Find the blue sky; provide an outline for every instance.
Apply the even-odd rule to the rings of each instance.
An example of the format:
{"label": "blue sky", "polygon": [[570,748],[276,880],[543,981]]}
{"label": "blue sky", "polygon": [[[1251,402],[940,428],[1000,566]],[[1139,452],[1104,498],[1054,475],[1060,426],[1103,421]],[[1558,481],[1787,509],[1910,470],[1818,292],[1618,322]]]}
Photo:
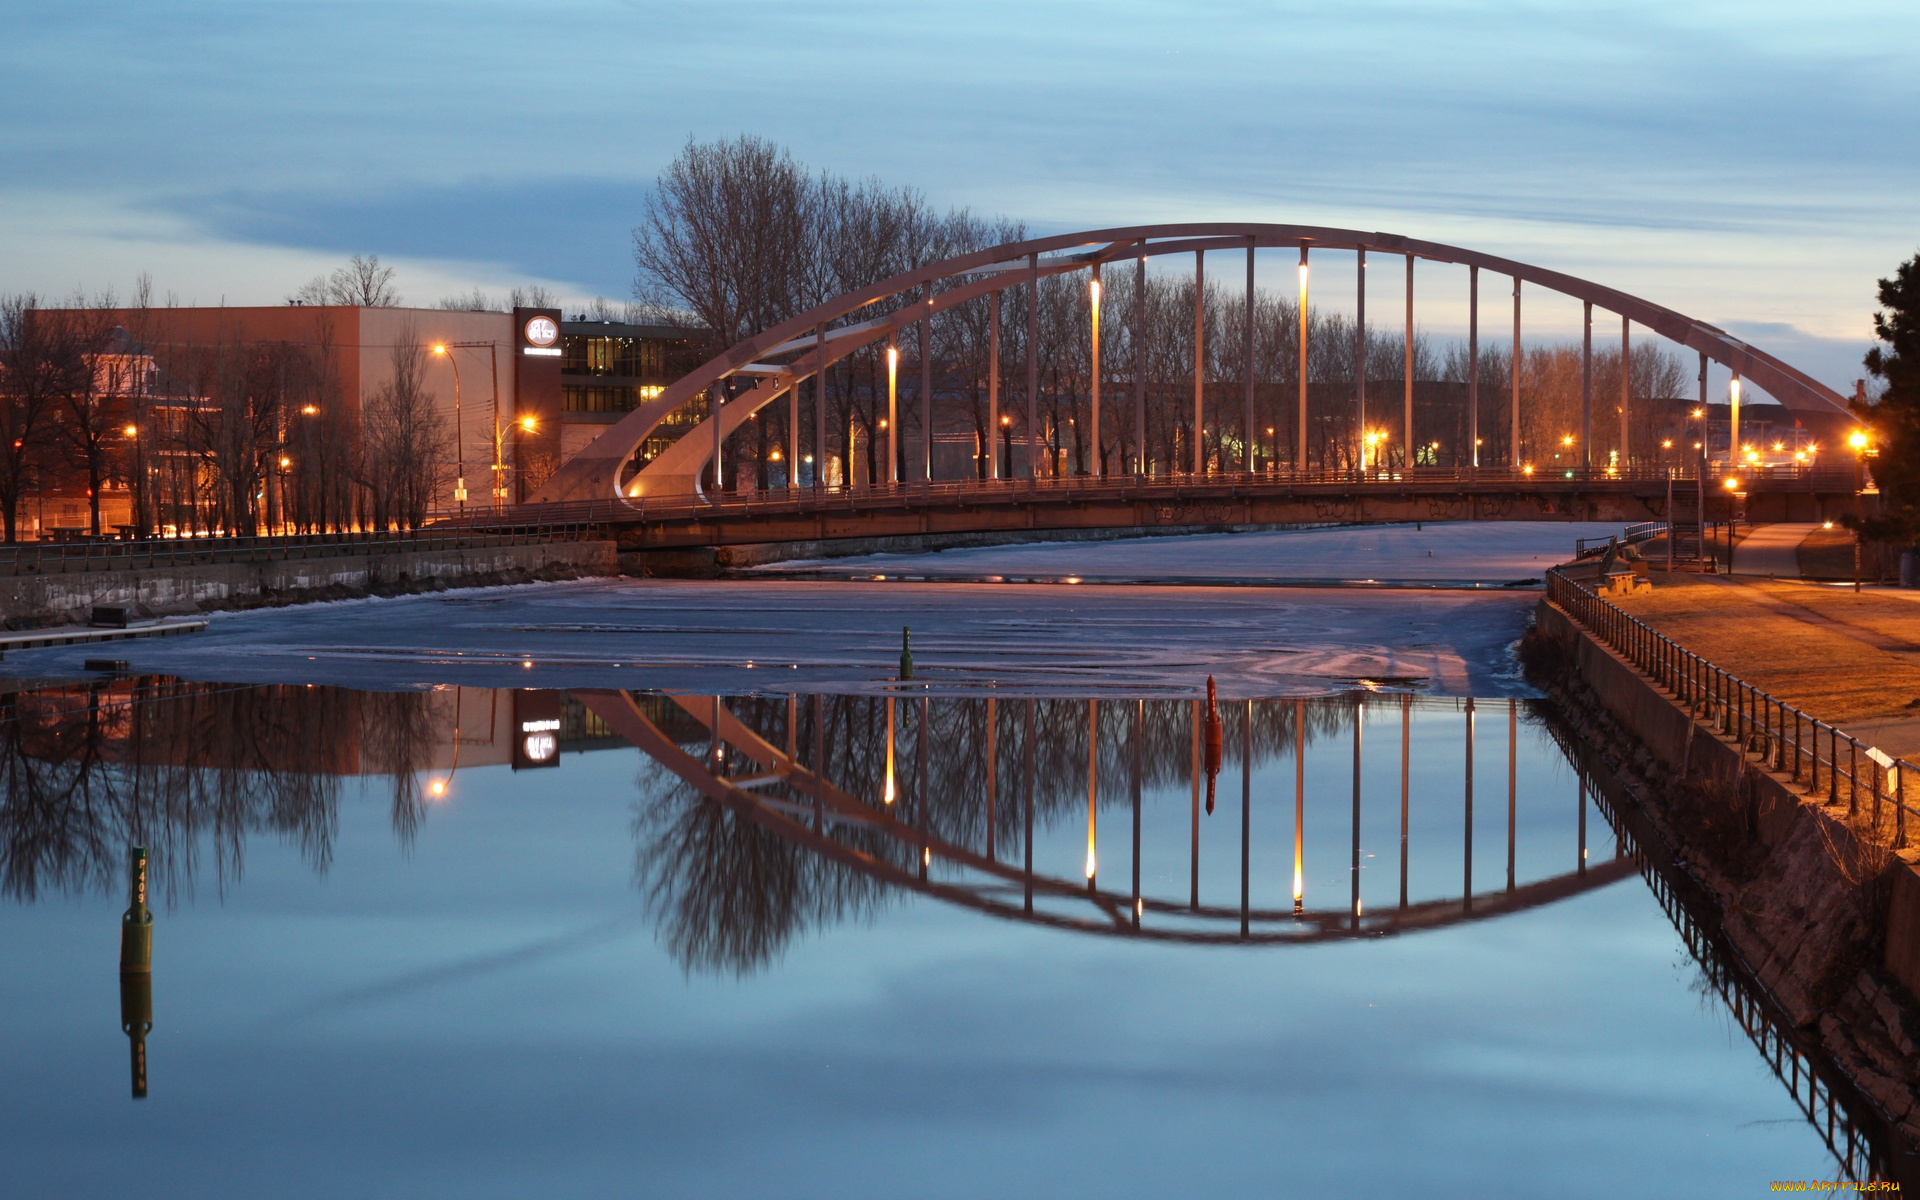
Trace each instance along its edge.
{"label": "blue sky", "polygon": [[[569,298],[624,295],[632,279],[627,237],[657,171],[687,140],[753,132],[783,142],[810,165],[919,186],[936,202],[1020,218],[1039,231],[1182,218],[1301,220],[1382,229],[1471,245],[1598,279],[1728,327],[1844,388],[1870,335],[1873,281],[1917,249],[1916,8],[1903,4],[1195,3],[974,3],[963,4],[347,3],[10,4],[0,67],[0,290],[128,289],[141,270],[184,302],[271,303],[353,251],[395,261],[407,300],[542,281]],[[1422,322],[1448,332],[1461,316],[1443,280]],[[1543,305],[1541,333],[1572,316]]]}

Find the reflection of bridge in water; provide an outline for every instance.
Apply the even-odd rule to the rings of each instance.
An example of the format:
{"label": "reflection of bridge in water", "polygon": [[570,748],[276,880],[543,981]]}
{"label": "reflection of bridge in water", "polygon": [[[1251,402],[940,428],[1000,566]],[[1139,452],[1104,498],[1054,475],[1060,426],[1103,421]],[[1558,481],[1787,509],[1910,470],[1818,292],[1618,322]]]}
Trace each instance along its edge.
{"label": "reflection of bridge in water", "polygon": [[[1398,696],[1229,703],[1239,735],[1239,904],[1202,904],[1200,837],[1203,787],[1210,814],[1219,764],[1205,748],[1223,721],[1199,701],[1072,701],[1085,712],[1086,857],[1083,877],[1069,878],[1034,870],[1037,757],[1053,757],[1050,783],[1059,788],[1057,746],[1043,747],[1036,733],[1037,700],[941,702],[985,710],[975,766],[982,784],[974,838],[961,840],[949,804],[942,829],[934,825],[928,774],[934,727],[931,700],[887,698],[882,776],[863,800],[804,763],[824,763],[828,697],[791,698],[774,740],[755,730],[717,696],[674,700],[709,736],[705,753],[689,753],[626,692],[577,692],[577,696],[610,728],[654,758],[693,792],[820,856],[889,884],[996,915],[1092,933],[1205,943],[1303,943],[1434,929],[1549,904],[1629,876],[1633,866],[1618,856],[1589,869],[1584,782],[1567,871],[1523,883],[1517,876],[1519,704],[1496,705],[1506,727],[1504,884],[1475,891],[1473,731],[1480,712],[1470,700],[1460,710],[1464,769],[1460,795],[1463,837],[1458,892],[1417,900],[1409,894],[1412,726],[1417,703],[1427,714],[1455,707]],[[1258,705],[1293,750],[1343,718],[1352,730],[1351,891],[1339,907],[1308,907],[1303,863],[1307,834],[1306,757],[1294,752],[1293,905],[1285,909],[1254,905],[1251,824]],[[1142,889],[1142,810],[1146,746],[1167,747],[1167,727],[1183,718],[1191,733],[1189,887],[1184,898],[1150,894]],[[1362,714],[1385,708],[1398,714],[1400,755],[1398,903],[1367,909],[1362,898]],[[1116,739],[1115,756],[1131,820],[1127,889],[1101,885],[1102,734]],[[915,711],[912,766],[897,763],[901,706]],[[1010,728],[1013,765],[1000,753],[1002,724]],[[999,850],[1012,840],[1023,860],[1003,862]],[[1129,726],[1102,729],[1102,708]],[[1002,771],[1010,775],[1010,804],[1001,802]],[[1018,825],[1011,840],[1000,831],[1010,816]],[[1160,733],[1148,733],[1149,704]]]}
{"label": "reflection of bridge in water", "polygon": [[[633,829],[642,882],[668,948],[687,967],[742,972],[764,967],[800,929],[875,910],[894,895],[920,894],[994,916],[1102,936],[1265,947],[1417,933],[1535,908],[1642,874],[1701,968],[1700,992],[1718,997],[1852,1179],[1884,1174],[1893,1134],[1872,1107],[1788,1021],[1720,937],[1709,910],[1601,762],[1532,702],[1452,702],[1380,693],[1221,705],[1217,755],[1203,703],[1180,700],[929,700],[921,696],[690,697],[583,691],[564,702],[563,745],[606,747],[628,740],[661,765]],[[0,697],[0,885],[21,903],[62,891],[120,892],[125,846],[151,843],[174,895],[191,897],[197,843],[210,842],[222,882],[237,883],[245,839],[262,834],[296,843],[317,871],[330,863],[342,774],[368,770],[353,754],[373,754],[417,803],[393,812],[396,837],[413,839],[444,768],[429,769],[457,713],[423,693],[370,696],[328,688],[238,688],[142,680]],[[1544,728],[1577,780],[1564,806],[1527,777],[1544,759],[1515,735]],[[154,1015],[145,976],[122,986],[122,1033],[134,1042],[135,1090],[144,1090],[143,1042]],[[1397,849],[1394,878],[1362,906],[1363,848],[1385,839]],[[1285,817],[1292,842],[1249,836],[1255,808]],[[1205,837],[1211,875],[1199,863],[1210,783],[1229,829]],[[1092,871],[1043,870],[1038,859],[1088,852]],[[1298,908],[1253,902],[1290,875]],[[1342,868],[1350,880],[1334,905],[1316,899]],[[399,725],[356,751],[350,733]],[[1177,843],[1146,867],[1157,841]]]}

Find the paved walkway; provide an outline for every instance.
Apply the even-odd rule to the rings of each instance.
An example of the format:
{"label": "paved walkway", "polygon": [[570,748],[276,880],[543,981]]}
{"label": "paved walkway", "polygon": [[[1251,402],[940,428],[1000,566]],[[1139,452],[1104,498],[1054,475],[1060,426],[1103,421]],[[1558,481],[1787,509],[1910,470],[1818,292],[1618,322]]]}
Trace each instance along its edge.
{"label": "paved walkway", "polygon": [[1758,575],[1786,579],[1799,579],[1801,574],[1796,551],[1802,541],[1820,526],[1816,523],[1777,523],[1757,526],[1734,547],[1733,574]]}
{"label": "paved walkway", "polygon": [[1810,714],[1896,754],[1920,757],[1920,593],[1873,587],[1856,596],[1851,588],[1754,578],[1656,573],[1655,589],[1620,599],[1621,606],[1717,665]]}

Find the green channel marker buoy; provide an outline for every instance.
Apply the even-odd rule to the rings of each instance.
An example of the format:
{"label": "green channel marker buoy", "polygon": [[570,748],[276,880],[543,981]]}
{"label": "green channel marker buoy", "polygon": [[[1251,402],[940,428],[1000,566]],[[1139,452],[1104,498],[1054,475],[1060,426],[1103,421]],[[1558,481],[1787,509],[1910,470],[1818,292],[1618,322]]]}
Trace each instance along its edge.
{"label": "green channel marker buoy", "polygon": [[153,1029],[151,987],[151,974],[147,972],[124,972],[120,977],[121,1021],[122,1032],[129,1038],[130,1054],[131,1093],[133,1099],[145,1099],[148,1093],[145,1039]]}
{"label": "green channel marker buoy", "polygon": [[129,907],[123,915],[120,976],[121,1026],[130,1043],[131,1092],[134,1100],[147,1097],[146,1037],[152,1031],[151,980],[152,914],[147,906],[148,878],[148,857],[146,847],[129,847]]}
{"label": "green channel marker buoy", "polygon": [[910,647],[910,627],[903,626],[903,632],[902,649],[900,659],[900,680],[909,680],[913,679],[913,660]]}
{"label": "green channel marker buoy", "polygon": [[130,904],[123,916],[120,970],[124,973],[145,973],[151,970],[152,915],[147,906],[148,876],[147,848],[135,846],[129,848],[129,876]]}

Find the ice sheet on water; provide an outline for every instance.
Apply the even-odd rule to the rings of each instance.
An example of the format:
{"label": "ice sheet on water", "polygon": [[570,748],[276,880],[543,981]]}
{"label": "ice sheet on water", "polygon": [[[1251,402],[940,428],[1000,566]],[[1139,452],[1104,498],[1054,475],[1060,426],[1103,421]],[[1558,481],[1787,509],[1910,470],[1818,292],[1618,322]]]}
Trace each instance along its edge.
{"label": "ice sheet on water", "polygon": [[[1497,694],[1514,689],[1509,648],[1522,631],[1538,592],[820,582],[765,579],[690,581],[620,579],[499,588],[218,615],[204,635],[121,644],[135,671],[232,682],[328,683],[371,688],[412,688],[454,683],[498,687],[621,687],[693,692],[878,691],[889,687],[898,667],[901,626],[912,626],[917,682],[948,692],[1165,694],[1201,688],[1211,673],[1228,696],[1319,694],[1362,680],[1408,680],[1445,694]],[[1449,555],[1447,572],[1504,580],[1522,560],[1535,569],[1567,557],[1581,525],[1480,524],[1019,547],[936,556],[1037,554],[1105,556],[1190,575],[1199,560],[1227,562],[1242,575],[1264,560],[1317,578],[1368,554],[1425,558],[1424,537]],[[15,653],[0,665],[13,678],[79,677],[88,649],[77,647]]]}
{"label": "ice sheet on water", "polygon": [[891,554],[770,564],[763,571],[815,568],[904,572],[920,575],[1078,575],[1084,578],[1143,575],[1286,580],[1455,580],[1497,583],[1540,577],[1546,568],[1571,557],[1575,540],[1620,533],[1618,522],[1423,522],[1418,524],[1349,526],[1320,529],[1141,538],[1099,542],[1044,542],[909,554]]}

